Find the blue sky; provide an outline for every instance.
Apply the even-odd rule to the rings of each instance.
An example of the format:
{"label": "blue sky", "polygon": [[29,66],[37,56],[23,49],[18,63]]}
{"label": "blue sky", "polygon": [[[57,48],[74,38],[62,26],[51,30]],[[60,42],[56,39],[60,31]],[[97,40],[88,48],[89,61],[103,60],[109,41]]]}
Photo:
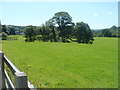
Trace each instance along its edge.
{"label": "blue sky", "polygon": [[91,29],[100,29],[112,27],[114,25],[118,26],[118,3],[116,2],[1,2],[0,5],[1,6],[0,8],[1,12],[0,16],[1,22],[2,24],[11,25],[35,25],[39,26],[44,23],[48,20],[53,17],[55,13],[61,11],[65,11],[69,13],[72,18],[73,22],[82,22],[88,23]]}

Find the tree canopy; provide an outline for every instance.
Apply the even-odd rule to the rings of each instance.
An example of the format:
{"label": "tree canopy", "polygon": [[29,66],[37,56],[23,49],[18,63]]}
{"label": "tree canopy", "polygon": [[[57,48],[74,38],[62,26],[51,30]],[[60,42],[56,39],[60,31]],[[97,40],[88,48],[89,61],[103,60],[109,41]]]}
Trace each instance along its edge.
{"label": "tree canopy", "polygon": [[[81,22],[79,22],[75,24],[72,21],[72,17],[66,12],[62,12],[64,11],[55,13],[53,17],[47,21],[42,26],[38,28],[39,27],[28,26],[26,29],[25,35],[26,39],[26,41],[35,41],[33,40],[37,39],[41,40],[45,42],[47,41],[54,42],[58,42],[60,41],[66,43],[64,42],[68,42],[70,43],[71,41],[75,41],[79,43],[87,43],[85,44],[92,42],[93,42],[94,38],[93,40],[93,35],[90,28],[88,24]],[[34,36],[37,35],[37,37]],[[77,39],[75,40],[72,39]]]}
{"label": "tree canopy", "polygon": [[0,38],[3,40],[7,40],[7,36],[8,36],[5,32],[1,32],[3,33],[0,33]]}
{"label": "tree canopy", "polygon": [[88,24],[82,22],[78,22],[76,23],[75,32],[75,37],[77,38],[77,42],[80,43],[88,43],[93,41],[94,39],[93,40],[93,35]]}
{"label": "tree canopy", "polygon": [[26,28],[25,37],[26,37],[25,41],[30,42],[35,41],[35,35],[36,37],[35,28],[34,26],[27,26]]}
{"label": "tree canopy", "polygon": [[59,12],[55,13],[55,14],[52,19],[53,23],[53,24],[58,26],[59,33],[59,37],[63,38],[62,39],[62,42],[66,42],[66,39],[69,38],[70,33],[71,35],[72,30],[71,29],[73,26],[72,17],[66,12]]}

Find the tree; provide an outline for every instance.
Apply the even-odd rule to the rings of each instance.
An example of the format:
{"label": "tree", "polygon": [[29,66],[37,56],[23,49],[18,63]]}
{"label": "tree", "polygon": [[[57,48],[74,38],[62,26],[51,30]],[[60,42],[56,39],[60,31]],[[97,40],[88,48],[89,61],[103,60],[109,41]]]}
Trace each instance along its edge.
{"label": "tree", "polygon": [[111,32],[111,37],[118,37],[118,26],[117,28],[115,25],[113,26],[108,30]]}
{"label": "tree", "polygon": [[2,38],[2,40],[7,40],[7,34],[5,32],[1,32],[3,33],[0,33],[0,38]]}
{"label": "tree", "polygon": [[102,33],[103,37],[111,37],[112,34],[111,33],[108,29],[103,29]]}
{"label": "tree", "polygon": [[36,35],[41,35],[40,29],[42,28],[40,27],[36,27],[35,29]]}
{"label": "tree", "polygon": [[118,38],[120,38],[120,27],[118,27]]}
{"label": "tree", "polygon": [[2,28],[1,21],[0,22],[0,34],[2,32]]}
{"label": "tree", "polygon": [[15,35],[15,28],[11,27],[9,29],[9,34],[11,35]]}
{"label": "tree", "polygon": [[40,31],[42,36],[42,41],[46,42],[47,41],[49,40],[50,34],[50,30],[47,28],[49,27],[47,27],[43,24],[41,27]]}
{"label": "tree", "polygon": [[8,31],[6,25],[2,25],[2,32],[6,32],[4,33],[8,34]]}
{"label": "tree", "polygon": [[35,27],[31,25],[26,27],[25,37],[26,37],[25,41],[27,42],[31,42],[35,41],[35,37],[36,35],[35,31]]}
{"label": "tree", "polygon": [[57,26],[58,26],[59,33],[59,37],[63,38],[62,39],[62,42],[66,42],[66,39],[69,38],[70,33],[71,35],[71,30],[70,30],[73,25],[72,21],[72,17],[66,12],[58,12],[56,13],[55,14],[53,18],[52,17],[53,23]]}
{"label": "tree", "polygon": [[48,27],[52,34],[51,36],[50,34],[50,41],[53,42],[51,41],[57,42],[57,36],[55,31],[55,27],[54,24],[55,26],[53,19],[50,19],[50,20],[46,22],[46,27]]}
{"label": "tree", "polygon": [[93,40],[93,35],[91,30],[90,29],[89,25],[85,23],[81,22],[77,22],[79,23],[76,23],[75,30],[75,36],[77,40],[78,43],[87,43],[85,44],[89,43],[92,43],[94,39]]}

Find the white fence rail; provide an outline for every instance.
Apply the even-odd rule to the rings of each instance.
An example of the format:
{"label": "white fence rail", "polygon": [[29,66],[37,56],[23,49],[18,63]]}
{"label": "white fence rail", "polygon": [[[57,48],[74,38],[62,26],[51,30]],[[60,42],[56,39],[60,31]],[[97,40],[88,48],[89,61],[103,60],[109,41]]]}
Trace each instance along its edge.
{"label": "white fence rail", "polygon": [[[23,89],[28,89],[29,90],[30,89],[35,90],[35,88],[27,79],[27,75],[23,72],[19,71],[19,69],[5,56],[3,52],[0,51],[0,90],[2,89],[6,89],[9,88],[11,90],[11,89],[15,90],[18,89],[16,90],[20,89],[25,88]],[[7,72],[4,67],[4,63],[6,63],[7,66],[10,70],[14,76],[15,79],[14,84],[12,82]]]}

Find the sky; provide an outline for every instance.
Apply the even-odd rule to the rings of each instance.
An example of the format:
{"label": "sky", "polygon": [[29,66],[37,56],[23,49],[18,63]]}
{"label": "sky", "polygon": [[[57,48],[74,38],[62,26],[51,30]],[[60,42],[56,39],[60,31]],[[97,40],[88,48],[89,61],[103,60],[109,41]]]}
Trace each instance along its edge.
{"label": "sky", "polygon": [[90,27],[92,29],[98,29],[109,28],[113,26],[114,25],[118,26],[118,2],[0,2],[0,19],[2,24],[11,25],[17,25],[21,26],[32,25],[40,26],[40,25],[45,23],[48,20],[53,17],[55,13],[62,11],[68,12],[69,14],[72,18],[73,22],[83,22],[87,23]]}

